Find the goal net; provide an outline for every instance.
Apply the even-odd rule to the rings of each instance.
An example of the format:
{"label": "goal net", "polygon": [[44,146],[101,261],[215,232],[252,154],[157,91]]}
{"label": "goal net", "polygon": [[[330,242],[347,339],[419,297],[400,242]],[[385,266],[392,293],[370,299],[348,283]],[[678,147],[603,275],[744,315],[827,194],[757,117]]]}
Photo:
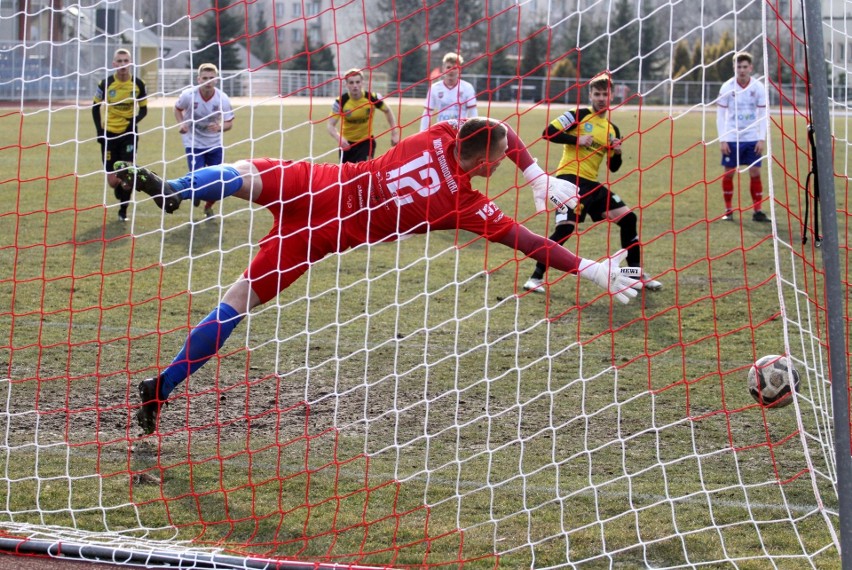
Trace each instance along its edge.
{"label": "goal net", "polygon": [[[676,1],[364,0],[118,1],[0,1],[0,276],[0,436],[0,548],[21,553],[204,567],[508,567],[839,567],[839,512],[827,341],[828,319],[850,316],[827,314],[820,244],[819,203],[809,131],[811,105],[831,105],[842,276],[849,274],[849,1],[822,2],[830,101],[810,101],[801,3],[787,0]],[[248,313],[214,357],[172,392],[151,435],[140,430],[138,383],[167,369],[193,327],[217,306],[254,257],[273,220],[267,209],[232,196],[211,204],[186,200],[170,215],[139,190],[121,207],[95,125],[98,112],[108,145],[127,131],[138,135],[134,162],[171,180],[187,173],[187,144],[176,109],[182,92],[196,84],[200,63],[215,62],[234,115],[221,138],[225,162],[264,157],[334,164],[340,160],[339,131],[358,106],[333,114],[335,99],[347,92],[346,69],[360,68],[364,90],[384,99],[371,118],[377,157],[390,149],[394,132],[406,138],[419,132],[430,84],[445,83],[443,57],[459,53],[461,77],[475,92],[478,115],[500,119],[517,131],[543,169],[554,175],[581,145],[582,132],[564,144],[544,137],[548,125],[591,105],[590,79],[607,70],[613,79],[609,105],[596,116],[619,128],[622,167],[589,174],[611,189],[613,202],[574,211],[576,228],[563,245],[589,260],[613,255],[632,232],[628,218],[605,218],[622,201],[634,212],[644,274],[663,285],[623,305],[590,283],[549,268],[538,291],[524,289],[536,263],[521,253],[463,231],[434,231],[327,255],[277,297]],[[717,114],[722,84],[735,75],[734,53],[750,52],[759,89],[742,93],[766,98],[768,134],[755,162],[742,161],[725,176]],[[557,231],[555,212],[537,212],[524,177],[508,159],[492,177],[472,180],[504,213],[543,236]],[[786,355],[801,379],[797,392],[774,406],[761,405],[749,392],[748,371],[764,355]],[[128,49],[131,75],[145,83],[144,107],[128,103],[134,80],[110,82],[118,48]]]}

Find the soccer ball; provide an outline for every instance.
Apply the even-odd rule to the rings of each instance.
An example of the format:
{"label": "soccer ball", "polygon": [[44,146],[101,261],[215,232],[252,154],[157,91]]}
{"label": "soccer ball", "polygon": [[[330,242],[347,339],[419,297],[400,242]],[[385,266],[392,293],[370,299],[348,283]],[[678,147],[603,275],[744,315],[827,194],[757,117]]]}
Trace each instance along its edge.
{"label": "soccer ball", "polygon": [[[763,406],[782,407],[789,405],[792,401],[791,391],[798,390],[800,381],[798,372],[785,356],[773,355],[767,355],[760,358],[750,369],[748,375],[748,384],[749,392],[755,400]],[[792,375],[792,388],[789,382]]]}

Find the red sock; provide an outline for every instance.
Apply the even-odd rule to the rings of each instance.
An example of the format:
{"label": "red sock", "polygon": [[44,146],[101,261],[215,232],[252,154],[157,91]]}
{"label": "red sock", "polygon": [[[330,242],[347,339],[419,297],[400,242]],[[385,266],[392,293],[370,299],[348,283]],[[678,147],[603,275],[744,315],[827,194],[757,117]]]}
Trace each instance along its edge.
{"label": "red sock", "polygon": [[216,201],[206,201],[205,205],[205,209],[209,209],[211,208],[215,205]]}
{"label": "red sock", "polygon": [[761,211],[761,204],[763,197],[763,189],[761,176],[750,177],[750,191],[753,203],[754,212]]}
{"label": "red sock", "polygon": [[733,177],[724,176],[722,180],[723,197],[725,205],[726,212],[729,212],[733,210],[733,205],[732,207],[734,188]]}

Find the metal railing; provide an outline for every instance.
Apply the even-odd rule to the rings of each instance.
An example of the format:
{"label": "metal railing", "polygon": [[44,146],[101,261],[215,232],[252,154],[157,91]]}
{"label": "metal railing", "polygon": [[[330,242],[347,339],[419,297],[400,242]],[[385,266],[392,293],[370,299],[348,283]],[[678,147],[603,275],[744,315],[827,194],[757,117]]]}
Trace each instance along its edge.
{"label": "metal railing", "polygon": [[[102,44],[79,44],[76,49],[60,48],[47,42],[30,43],[0,43],[0,101],[60,101],[89,102],[97,84],[104,76],[115,45]],[[276,97],[335,97],[341,94],[342,84],[336,71],[305,71],[267,68],[257,70],[222,70],[221,88],[231,96]],[[495,76],[465,74],[463,78],[474,86],[480,101],[529,103],[544,102],[572,105],[585,100],[587,80],[574,78]],[[721,84],[664,79],[655,79],[644,81],[622,81],[615,85],[614,101],[650,105],[674,106],[712,104],[717,96]],[[193,85],[195,72],[189,69],[158,69],[143,72],[141,76],[148,83],[150,96],[176,96],[184,89]],[[425,99],[430,83],[427,79],[414,83],[397,82],[383,74],[377,73],[367,81],[368,89],[394,97]],[[777,105],[781,99],[775,90],[770,90],[770,105]]]}

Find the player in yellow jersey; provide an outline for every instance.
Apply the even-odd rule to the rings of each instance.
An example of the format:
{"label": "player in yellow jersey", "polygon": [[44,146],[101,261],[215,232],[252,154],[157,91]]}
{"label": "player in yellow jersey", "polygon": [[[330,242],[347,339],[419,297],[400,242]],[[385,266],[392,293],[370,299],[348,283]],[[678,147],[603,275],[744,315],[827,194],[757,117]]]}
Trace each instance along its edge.
{"label": "player in yellow jersey", "polygon": [[[621,269],[626,275],[637,280],[633,288],[654,291],[662,289],[662,283],[650,277],[642,271],[641,247],[637,229],[637,217],[617,194],[597,180],[600,166],[606,159],[608,169],[615,173],[622,165],[621,135],[617,126],[609,122],[608,117],[612,85],[610,75],[605,72],[594,77],[589,84],[590,107],[580,108],[575,112],[565,112],[549,124],[542,135],[549,141],[563,144],[563,154],[556,174],[558,178],[569,181],[578,187],[580,197],[579,204],[573,209],[565,208],[556,212],[556,226],[550,239],[561,244],[572,234],[576,226],[588,216],[594,221],[606,219],[617,224],[620,229],[621,247],[627,250],[626,267]],[[539,261],[530,279],[524,284],[524,290],[545,293],[544,274],[547,266]]]}
{"label": "player in yellow jersey", "polygon": [[127,220],[127,210],[132,190],[125,188],[114,173],[116,161],[134,162],[138,139],[137,125],[147,114],[147,93],[144,81],[131,74],[132,59],[128,49],[120,48],[114,52],[113,61],[114,73],[99,83],[93,100],[92,111],[98,141],[101,148],[101,155],[107,174],[107,181],[120,203],[118,218],[122,222]]}
{"label": "player in yellow jersey", "polygon": [[[375,151],[375,139],[373,135],[373,121],[376,109],[383,112],[387,120],[391,136],[391,145],[395,146],[399,141],[399,131],[396,127],[396,120],[390,107],[384,103],[380,94],[363,90],[363,75],[360,69],[349,69],[343,77],[348,91],[334,101],[327,127],[330,136],[337,142],[340,149],[341,162],[359,162],[373,158]],[[338,126],[342,119],[342,126]]]}

